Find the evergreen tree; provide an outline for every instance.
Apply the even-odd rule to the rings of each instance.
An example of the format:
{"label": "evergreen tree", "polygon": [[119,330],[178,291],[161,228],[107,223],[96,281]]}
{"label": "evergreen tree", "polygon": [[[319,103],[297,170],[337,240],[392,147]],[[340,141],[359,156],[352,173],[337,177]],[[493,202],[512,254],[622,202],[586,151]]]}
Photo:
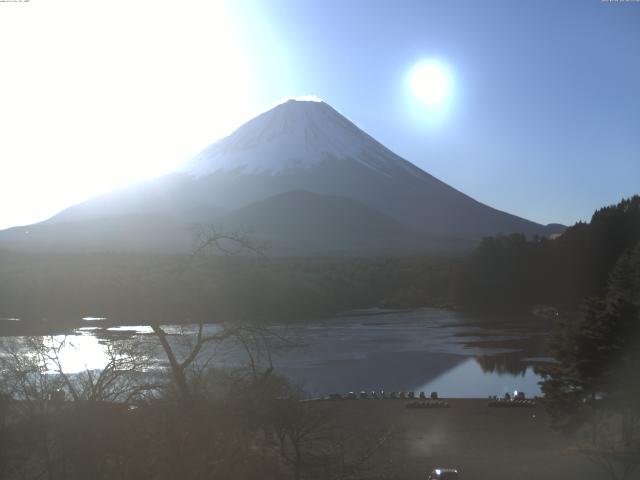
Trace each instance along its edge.
{"label": "evergreen tree", "polygon": [[622,254],[611,274],[604,296],[586,302],[582,316],[574,321],[563,321],[553,331],[550,340],[550,351],[560,363],[539,369],[544,379],[541,384],[546,406],[555,428],[565,431],[575,431],[585,426],[590,428],[589,443],[580,446],[580,451],[606,470],[612,479],[628,478],[640,464],[640,384],[636,381],[640,367],[640,242],[634,248]]}

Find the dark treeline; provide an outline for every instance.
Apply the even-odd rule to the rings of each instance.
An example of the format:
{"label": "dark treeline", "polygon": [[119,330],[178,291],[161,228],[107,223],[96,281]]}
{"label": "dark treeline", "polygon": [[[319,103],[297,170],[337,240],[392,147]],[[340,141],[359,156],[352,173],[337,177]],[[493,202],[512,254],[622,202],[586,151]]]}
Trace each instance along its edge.
{"label": "dark treeline", "polygon": [[522,310],[538,305],[552,305],[561,309],[575,310],[585,299],[602,293],[607,283],[611,271],[622,254],[640,241],[640,196],[634,196],[615,205],[602,208],[595,212],[589,223],[577,223],[555,239],[537,238],[530,240],[521,235],[486,238],[462,266],[457,282],[456,299],[458,303],[476,310]]}
{"label": "dark treeline", "polygon": [[[306,320],[351,309],[375,307],[402,308],[444,304],[450,301],[452,279],[459,260],[446,257],[368,258],[291,258],[203,256],[199,257],[156,255],[94,254],[22,254],[6,251],[0,253],[0,317],[17,317],[38,326],[43,318],[49,319],[49,325],[72,325],[85,316],[107,317],[117,323],[182,322],[202,321],[211,322],[251,319],[273,322]],[[5,331],[10,322],[3,322]]]}

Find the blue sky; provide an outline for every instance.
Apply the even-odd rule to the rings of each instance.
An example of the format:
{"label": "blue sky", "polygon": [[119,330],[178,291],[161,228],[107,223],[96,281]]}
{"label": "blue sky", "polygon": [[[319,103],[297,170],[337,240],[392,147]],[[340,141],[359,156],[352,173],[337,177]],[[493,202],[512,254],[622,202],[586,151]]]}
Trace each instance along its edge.
{"label": "blue sky", "polygon": [[[557,221],[569,224],[589,218],[594,209],[640,191],[640,3],[612,3],[588,0],[519,2],[505,1],[362,1],[324,2],[272,0],[265,2],[244,2],[238,13],[260,11],[265,49],[261,75],[266,100],[289,94],[315,94],[329,102],[388,147],[458,189],[490,205],[544,223]],[[446,116],[433,124],[425,120],[430,114],[414,107],[405,87],[405,76],[413,64],[423,58],[436,58],[448,65],[454,75],[453,102]],[[278,61],[271,64],[269,49],[280,49]]]}
{"label": "blue sky", "polygon": [[[389,148],[454,187],[487,204],[542,223],[587,220],[595,209],[640,192],[640,2],[607,2],[598,0],[474,1],[274,0],[93,2],[71,0],[59,2],[0,3],[0,66],[0,168],[0,228],[39,221],[70,205],[120,185],[168,171],[259,112],[288,97],[316,94]],[[449,69],[451,80],[449,107],[439,112],[424,107],[407,87],[408,74],[417,63],[434,58]]]}

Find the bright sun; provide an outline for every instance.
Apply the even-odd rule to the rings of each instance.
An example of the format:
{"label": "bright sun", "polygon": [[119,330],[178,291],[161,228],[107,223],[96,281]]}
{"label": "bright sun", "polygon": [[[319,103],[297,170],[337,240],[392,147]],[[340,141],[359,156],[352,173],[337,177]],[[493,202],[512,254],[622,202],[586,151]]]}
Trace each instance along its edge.
{"label": "bright sun", "polygon": [[436,62],[430,61],[425,61],[414,66],[409,74],[409,84],[412,92],[416,98],[429,107],[436,107],[445,103],[451,94],[451,83],[450,76],[446,68],[442,65]]}

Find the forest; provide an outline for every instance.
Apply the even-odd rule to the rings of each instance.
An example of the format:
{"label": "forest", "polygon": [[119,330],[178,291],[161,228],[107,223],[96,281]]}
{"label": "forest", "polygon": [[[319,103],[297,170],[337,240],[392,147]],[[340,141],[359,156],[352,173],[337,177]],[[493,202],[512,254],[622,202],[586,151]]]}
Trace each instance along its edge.
{"label": "forest", "polygon": [[286,322],[302,321],[334,315],[347,310],[373,307],[390,308],[412,308],[428,305],[448,305],[453,299],[452,285],[459,259],[452,257],[358,258],[285,258],[261,256],[230,256],[205,254],[194,256],[131,255],[110,253],[92,254],[23,254],[6,251],[0,253],[0,317],[21,318],[22,322],[0,322],[5,332],[28,326],[39,331],[76,326],[83,317],[105,317],[116,324],[143,324],[160,321],[170,323],[243,321]]}
{"label": "forest", "polygon": [[485,238],[473,253],[463,261],[456,279],[456,302],[466,308],[478,311],[526,311],[536,306],[553,306],[558,310],[577,311],[585,299],[603,293],[615,264],[624,253],[640,242],[640,196],[634,196],[617,204],[599,209],[593,215],[589,223],[580,222],[569,228],[555,239],[539,238],[528,239],[519,234]]}

